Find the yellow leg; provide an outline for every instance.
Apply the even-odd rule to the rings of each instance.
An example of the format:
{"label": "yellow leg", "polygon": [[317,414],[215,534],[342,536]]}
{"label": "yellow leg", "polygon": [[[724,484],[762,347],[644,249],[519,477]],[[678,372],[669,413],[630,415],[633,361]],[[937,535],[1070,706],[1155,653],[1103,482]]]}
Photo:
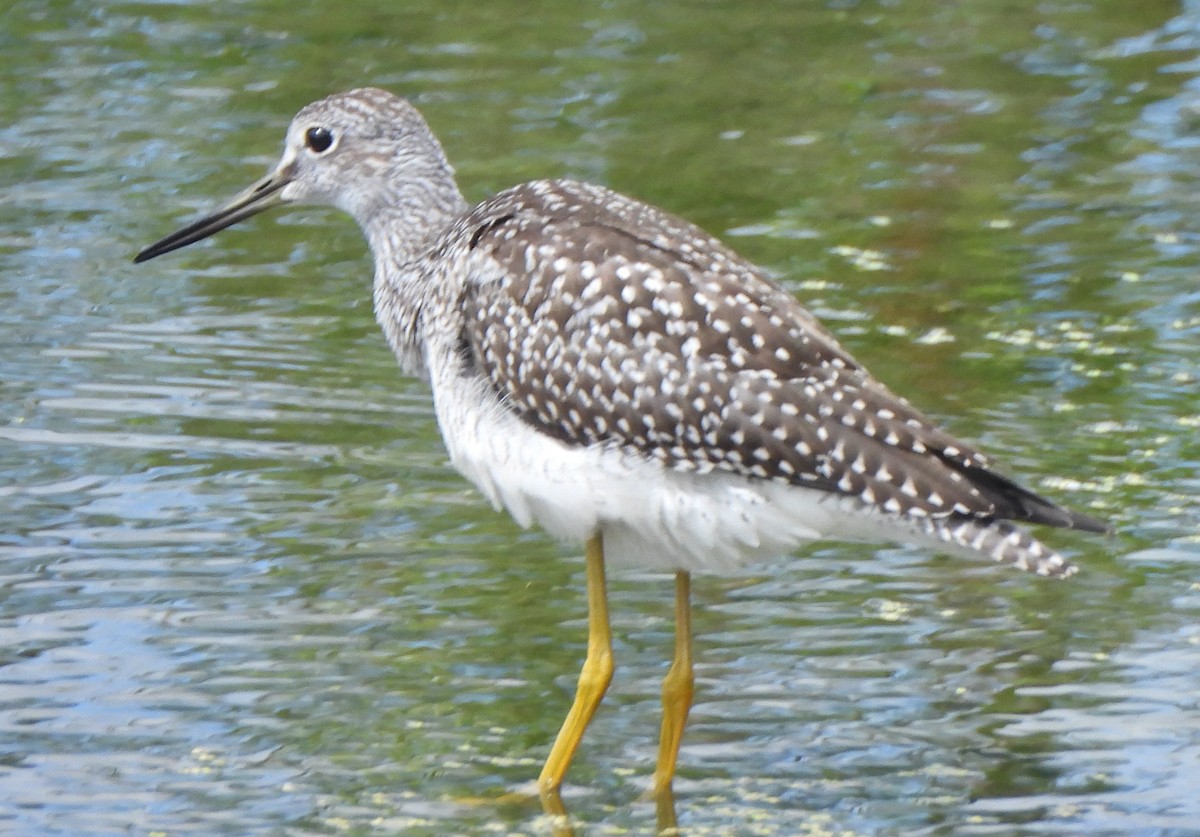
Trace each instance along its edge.
{"label": "yellow leg", "polygon": [[557,788],[543,789],[540,794],[543,811],[550,819],[550,826],[552,837],[575,837],[576,832],[571,822],[571,818],[562,800]]}
{"label": "yellow leg", "polygon": [[678,837],[681,833],[678,828],[673,793],[671,785],[667,784],[664,790],[658,793],[654,800],[656,808],[656,836],[661,837]]}
{"label": "yellow leg", "polygon": [[694,684],[690,614],[690,575],[681,571],[676,573],[675,588],[675,621],[676,625],[674,658],[662,685],[663,714],[657,765],[653,780],[651,796],[661,799],[669,799],[680,743],[693,698]]}
{"label": "yellow leg", "polygon": [[586,728],[602,699],[611,681],[614,668],[611,633],[609,621],[603,551],[601,536],[597,534],[588,540],[585,551],[589,614],[587,655],[580,674],[576,695],[572,706],[562,726],[538,779],[538,785],[544,798],[549,794],[556,795]]}

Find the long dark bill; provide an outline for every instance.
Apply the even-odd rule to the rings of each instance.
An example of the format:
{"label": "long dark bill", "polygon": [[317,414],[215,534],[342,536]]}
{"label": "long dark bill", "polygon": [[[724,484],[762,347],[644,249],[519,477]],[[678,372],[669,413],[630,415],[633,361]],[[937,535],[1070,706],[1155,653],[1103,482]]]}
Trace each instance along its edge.
{"label": "long dark bill", "polygon": [[279,202],[280,192],[291,180],[290,172],[277,170],[237,196],[217,211],[167,236],[139,252],[134,259],[134,263],[140,263],[204,239],[227,227],[261,212]]}

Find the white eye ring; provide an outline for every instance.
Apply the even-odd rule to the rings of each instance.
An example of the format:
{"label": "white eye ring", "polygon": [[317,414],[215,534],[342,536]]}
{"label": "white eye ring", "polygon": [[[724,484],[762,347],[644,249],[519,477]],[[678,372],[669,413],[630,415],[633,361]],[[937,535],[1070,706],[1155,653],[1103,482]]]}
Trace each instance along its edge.
{"label": "white eye ring", "polygon": [[308,129],[305,134],[305,144],[308,149],[317,154],[321,154],[332,148],[335,142],[335,136],[330,130],[324,127],[317,126]]}

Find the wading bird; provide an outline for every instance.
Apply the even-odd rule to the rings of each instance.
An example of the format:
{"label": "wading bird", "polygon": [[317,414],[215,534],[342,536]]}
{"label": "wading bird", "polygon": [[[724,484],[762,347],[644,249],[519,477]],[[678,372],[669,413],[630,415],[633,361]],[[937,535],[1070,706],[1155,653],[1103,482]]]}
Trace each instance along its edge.
{"label": "wading bird", "polygon": [[689,591],[690,573],[726,569],[821,538],[905,542],[992,559],[1046,576],[1068,576],[1074,567],[1010,521],[1103,532],[1107,525],[1044,499],[995,472],[981,453],[946,433],[871,376],[803,306],[759,269],[690,223],[600,186],[566,180],[525,182],[471,207],[465,202],[439,142],[413,104],[384,90],[365,88],[331,96],[302,108],[288,129],[282,159],[266,177],[214,213],[142,250],[138,263],[183,247],[279,203],[333,205],[356,218],[374,253],[374,312],[402,368],[428,382],[449,459],[497,508],[505,508],[523,527],[535,523],[560,539],[585,543],[589,619],[587,653],[573,704],[538,778],[543,793],[556,793],[613,672],[604,562],[675,573],[675,656],[663,683],[663,720],[652,793],[668,795],[693,691]]}

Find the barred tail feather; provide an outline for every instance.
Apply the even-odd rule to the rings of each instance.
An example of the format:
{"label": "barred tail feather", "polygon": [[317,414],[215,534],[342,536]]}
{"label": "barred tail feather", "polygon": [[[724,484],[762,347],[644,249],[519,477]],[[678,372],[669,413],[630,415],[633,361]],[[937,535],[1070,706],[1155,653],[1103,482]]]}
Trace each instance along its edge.
{"label": "barred tail feather", "polygon": [[1077,568],[1058,553],[1043,544],[1024,530],[1006,521],[989,521],[967,518],[925,518],[921,527],[927,536],[943,544],[956,547],[955,551],[987,556],[996,561],[1044,576],[1066,578],[1077,572]]}

